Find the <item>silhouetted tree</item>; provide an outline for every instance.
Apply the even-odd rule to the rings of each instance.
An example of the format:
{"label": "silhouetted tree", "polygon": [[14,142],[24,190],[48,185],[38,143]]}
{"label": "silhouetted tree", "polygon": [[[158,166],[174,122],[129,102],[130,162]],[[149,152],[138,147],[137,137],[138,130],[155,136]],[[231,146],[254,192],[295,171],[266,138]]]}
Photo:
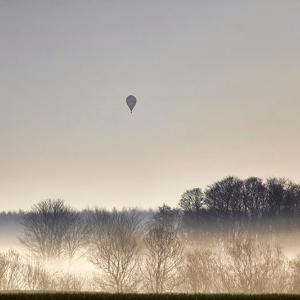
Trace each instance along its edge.
{"label": "silhouetted tree", "polygon": [[206,236],[208,233],[211,235],[212,224],[215,228],[216,226],[215,218],[211,218],[210,214],[211,210],[207,205],[204,193],[202,191],[200,188],[194,188],[194,189],[186,191],[181,197],[179,201],[179,206],[181,210],[181,230],[184,234],[184,236],[189,244],[194,241],[198,244],[202,239],[207,241]]}
{"label": "silhouetted tree", "polygon": [[285,191],[286,179],[282,178],[269,178],[266,183],[266,200],[268,207],[268,215],[271,216],[279,216],[284,202]]}
{"label": "silhouetted tree", "polygon": [[255,177],[251,177],[244,180],[243,184],[244,184],[242,200],[244,201],[243,206],[247,215],[250,217],[255,219],[262,216],[265,213],[267,206],[265,199],[266,189],[263,183],[262,179]]}
{"label": "silhouetted tree", "polygon": [[209,186],[205,193],[206,201],[209,209],[215,211],[218,215],[227,217],[232,216],[240,216],[244,210],[243,195],[243,189],[242,191],[243,184],[242,180],[235,177],[228,177]]}
{"label": "silhouetted tree", "polygon": [[167,205],[163,204],[164,205],[159,207],[157,212],[155,214],[154,212],[153,218],[157,223],[170,224],[168,225],[175,227],[173,228],[178,228],[180,225],[180,214],[178,210],[176,209],[174,209]]}
{"label": "silhouetted tree", "polygon": [[206,208],[204,194],[200,188],[193,188],[195,189],[187,190],[181,197],[179,203],[180,208],[185,212],[197,212],[205,208]]}
{"label": "silhouetted tree", "polygon": [[291,217],[296,216],[296,217],[300,215],[300,185],[294,183],[290,181],[287,181],[285,185],[284,197],[282,205],[282,210],[281,214],[285,217]]}

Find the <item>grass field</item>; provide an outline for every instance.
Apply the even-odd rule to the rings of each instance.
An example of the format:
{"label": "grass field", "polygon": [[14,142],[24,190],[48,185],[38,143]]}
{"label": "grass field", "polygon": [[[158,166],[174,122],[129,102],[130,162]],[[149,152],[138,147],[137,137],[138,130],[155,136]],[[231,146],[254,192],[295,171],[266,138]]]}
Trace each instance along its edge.
{"label": "grass field", "polygon": [[95,299],[104,300],[131,300],[129,299],[138,300],[205,300],[236,300],[240,299],[245,300],[249,299],[254,300],[263,300],[300,299],[300,295],[281,295],[277,294],[271,295],[229,295],[211,294],[207,295],[201,294],[194,295],[178,294],[115,294],[90,293],[4,293],[0,295],[0,299],[11,300],[65,300],[63,299],[72,300],[97,300]]}

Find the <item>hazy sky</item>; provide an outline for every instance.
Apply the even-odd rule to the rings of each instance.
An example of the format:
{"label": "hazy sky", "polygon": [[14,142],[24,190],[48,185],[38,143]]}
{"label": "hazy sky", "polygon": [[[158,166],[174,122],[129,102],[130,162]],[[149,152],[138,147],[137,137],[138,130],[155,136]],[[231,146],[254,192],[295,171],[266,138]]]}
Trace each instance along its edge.
{"label": "hazy sky", "polygon": [[[300,182],[300,0],[219,1],[153,0],[62,1],[48,0],[25,1],[0,0],[0,210],[27,208],[41,199],[59,197],[78,208],[98,206],[103,207],[155,207],[164,203],[175,206],[181,194],[188,188],[203,187],[227,175],[246,176],[284,176]],[[139,100],[132,116],[126,106],[125,97],[133,93]]]}

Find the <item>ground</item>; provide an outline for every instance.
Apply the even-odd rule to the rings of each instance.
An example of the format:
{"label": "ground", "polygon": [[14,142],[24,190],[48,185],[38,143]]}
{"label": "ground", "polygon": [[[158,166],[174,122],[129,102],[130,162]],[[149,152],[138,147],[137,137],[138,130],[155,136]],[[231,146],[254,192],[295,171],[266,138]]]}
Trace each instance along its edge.
{"label": "ground", "polygon": [[144,294],[113,294],[91,293],[25,293],[4,293],[0,295],[0,299],[11,300],[16,300],[14,299],[23,300],[66,300],[64,299],[71,300],[112,300],[163,300],[204,300],[236,300],[241,299],[246,300],[250,299],[257,300],[271,300],[300,299],[300,295],[219,295],[215,295],[211,294],[209,295],[197,294],[193,295],[177,294],[160,294],[156,295]]}

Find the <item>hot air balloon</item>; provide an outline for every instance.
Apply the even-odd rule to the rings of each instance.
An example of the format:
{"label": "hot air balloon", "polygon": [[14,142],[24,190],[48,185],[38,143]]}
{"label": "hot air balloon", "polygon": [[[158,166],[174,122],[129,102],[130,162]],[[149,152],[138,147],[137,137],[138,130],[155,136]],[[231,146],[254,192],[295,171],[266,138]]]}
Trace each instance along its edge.
{"label": "hot air balloon", "polygon": [[135,96],[131,95],[130,95],[126,98],[126,102],[132,114],[132,111],[136,104],[137,100]]}

